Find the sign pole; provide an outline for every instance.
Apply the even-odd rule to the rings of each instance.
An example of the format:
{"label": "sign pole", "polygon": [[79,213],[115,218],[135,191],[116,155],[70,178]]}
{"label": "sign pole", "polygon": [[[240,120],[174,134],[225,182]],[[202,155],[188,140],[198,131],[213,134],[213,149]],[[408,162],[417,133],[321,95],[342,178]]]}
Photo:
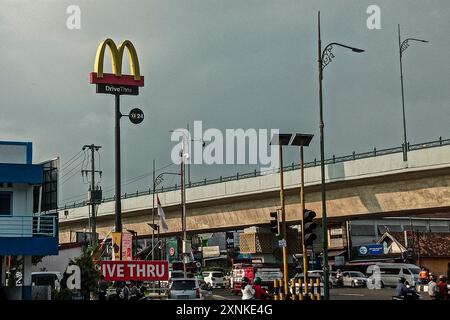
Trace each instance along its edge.
{"label": "sign pole", "polygon": [[[113,40],[109,38],[100,43],[97,50],[94,66],[94,72],[90,72],[90,84],[96,84],[96,93],[113,94],[115,97],[115,232],[121,234],[122,230],[121,201],[121,165],[120,122],[122,115],[120,111],[120,95],[139,95],[139,87],[144,87],[144,78],[140,73],[139,60],[134,45],[128,40],[124,41],[117,47]],[[138,124],[142,122],[144,118],[143,112],[138,108],[133,108],[127,116],[133,124]],[[113,73],[103,73],[103,67],[105,48],[109,48],[111,56]],[[122,74],[122,61],[125,49],[129,52],[131,76]]]}
{"label": "sign pole", "polygon": [[120,107],[120,95],[115,93],[115,232],[122,232],[121,206],[121,159],[120,154],[121,156],[120,145],[120,120],[121,116]]}

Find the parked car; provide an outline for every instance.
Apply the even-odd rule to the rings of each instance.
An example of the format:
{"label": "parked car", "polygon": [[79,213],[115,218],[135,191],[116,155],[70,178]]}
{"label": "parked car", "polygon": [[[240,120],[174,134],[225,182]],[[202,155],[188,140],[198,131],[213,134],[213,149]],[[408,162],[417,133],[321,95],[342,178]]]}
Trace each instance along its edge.
{"label": "parked car", "polygon": [[176,300],[203,300],[203,295],[202,295],[198,280],[194,278],[176,278],[171,281],[168,293],[168,298]]}
{"label": "parked car", "polygon": [[367,284],[367,280],[366,276],[362,273],[358,271],[344,271],[343,274],[343,285],[344,287],[348,286],[353,287],[365,287]]}
{"label": "parked car", "polygon": [[419,267],[413,264],[397,263],[377,263],[368,267],[366,273],[369,278],[368,279],[372,284],[376,284],[378,280],[380,286],[383,287],[387,286],[390,287],[395,287],[398,283],[400,277],[404,277],[406,280],[406,285],[414,286],[419,283],[419,274],[421,270]]}
{"label": "parked car", "polygon": [[216,288],[220,287],[221,288],[225,288],[226,286],[226,280],[224,276],[223,272],[215,271],[205,271],[202,273],[204,282],[206,283],[209,288]]}

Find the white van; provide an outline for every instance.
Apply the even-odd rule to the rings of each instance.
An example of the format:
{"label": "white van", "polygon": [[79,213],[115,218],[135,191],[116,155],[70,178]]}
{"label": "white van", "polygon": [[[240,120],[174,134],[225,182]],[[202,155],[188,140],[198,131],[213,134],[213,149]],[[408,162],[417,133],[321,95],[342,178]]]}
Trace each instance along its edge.
{"label": "white van", "polygon": [[368,267],[366,273],[368,277],[368,281],[371,281],[374,285],[376,282],[376,273],[378,269],[380,277],[379,279],[379,283],[382,288],[386,286],[389,287],[394,287],[398,284],[400,277],[404,277],[406,280],[406,285],[414,286],[419,283],[419,272],[422,270],[417,266],[412,264],[400,263],[377,263]]}
{"label": "white van", "polygon": [[32,272],[31,277],[32,275],[32,285],[39,286],[51,286],[53,290],[60,291],[61,285],[62,276],[60,272],[45,271],[43,272]]}

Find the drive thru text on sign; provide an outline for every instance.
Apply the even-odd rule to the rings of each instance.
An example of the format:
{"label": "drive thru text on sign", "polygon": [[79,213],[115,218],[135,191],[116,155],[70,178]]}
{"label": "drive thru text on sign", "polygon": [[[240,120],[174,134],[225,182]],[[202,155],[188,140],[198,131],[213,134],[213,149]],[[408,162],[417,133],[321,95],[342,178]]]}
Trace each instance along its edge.
{"label": "drive thru text on sign", "polygon": [[169,265],[168,261],[101,261],[100,264],[101,268],[101,272],[104,276],[106,281],[129,281],[133,280],[140,281],[167,281],[169,277]]}

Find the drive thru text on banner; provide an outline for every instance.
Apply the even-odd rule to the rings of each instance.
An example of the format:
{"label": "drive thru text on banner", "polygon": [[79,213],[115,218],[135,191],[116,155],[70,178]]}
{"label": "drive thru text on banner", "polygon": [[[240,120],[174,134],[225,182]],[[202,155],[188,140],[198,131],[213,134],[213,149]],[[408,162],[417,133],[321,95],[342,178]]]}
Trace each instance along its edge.
{"label": "drive thru text on banner", "polygon": [[133,280],[140,281],[167,281],[169,277],[169,265],[168,261],[163,260],[159,261],[100,261],[101,272],[104,276],[106,281],[129,281]]}

